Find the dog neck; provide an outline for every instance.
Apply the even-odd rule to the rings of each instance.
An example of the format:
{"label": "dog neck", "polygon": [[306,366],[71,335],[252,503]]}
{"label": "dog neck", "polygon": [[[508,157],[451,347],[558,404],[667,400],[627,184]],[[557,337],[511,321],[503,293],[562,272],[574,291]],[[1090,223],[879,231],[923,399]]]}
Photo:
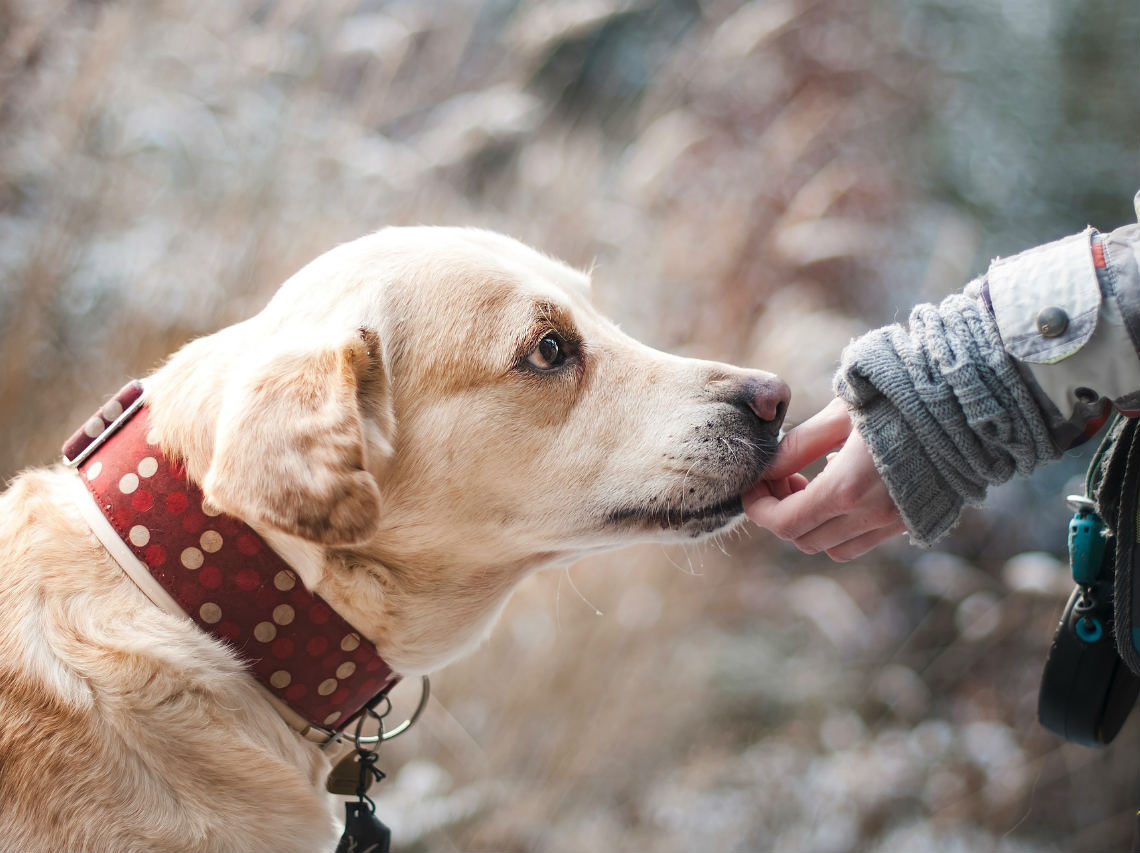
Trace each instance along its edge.
{"label": "dog neck", "polygon": [[[276,702],[290,710],[282,716],[312,740],[325,740],[354,720],[366,706],[387,692],[399,679],[370,642],[306,586],[307,576],[320,573],[312,555],[283,536],[262,537],[246,524],[211,507],[180,462],[165,458],[149,422],[142,385],[132,382],[88,420],[64,446],[65,463],[74,468],[95,501],[100,518],[89,518],[93,529],[127,573],[156,604],[183,614],[206,632],[226,643]],[[282,556],[293,556],[298,565],[290,565]]]}

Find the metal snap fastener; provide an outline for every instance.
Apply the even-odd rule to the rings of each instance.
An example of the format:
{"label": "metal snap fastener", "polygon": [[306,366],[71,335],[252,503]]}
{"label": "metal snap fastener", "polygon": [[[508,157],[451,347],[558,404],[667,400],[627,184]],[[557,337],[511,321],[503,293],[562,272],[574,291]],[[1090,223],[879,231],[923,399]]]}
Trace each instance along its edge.
{"label": "metal snap fastener", "polygon": [[1056,306],[1051,306],[1041,310],[1037,316],[1036,321],[1037,327],[1042,336],[1050,338],[1057,337],[1063,334],[1067,329],[1069,322],[1068,316],[1064,310]]}

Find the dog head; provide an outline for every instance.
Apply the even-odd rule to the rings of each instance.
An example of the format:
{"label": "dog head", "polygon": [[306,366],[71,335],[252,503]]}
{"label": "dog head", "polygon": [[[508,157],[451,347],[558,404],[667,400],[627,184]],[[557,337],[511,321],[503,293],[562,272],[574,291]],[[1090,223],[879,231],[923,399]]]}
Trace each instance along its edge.
{"label": "dog head", "polygon": [[302,575],[406,673],[438,666],[484,632],[518,580],[534,569],[640,540],[687,541],[727,529],[742,518],[740,495],[758,479],[773,454],[789,395],[787,386],[770,374],[664,354],[632,340],[591,306],[588,277],[501,235],[469,229],[391,228],[334,249],[295,274],[257,317],[185,347],[152,381],[152,416],[169,453],[182,457],[212,504],[304,552]]}

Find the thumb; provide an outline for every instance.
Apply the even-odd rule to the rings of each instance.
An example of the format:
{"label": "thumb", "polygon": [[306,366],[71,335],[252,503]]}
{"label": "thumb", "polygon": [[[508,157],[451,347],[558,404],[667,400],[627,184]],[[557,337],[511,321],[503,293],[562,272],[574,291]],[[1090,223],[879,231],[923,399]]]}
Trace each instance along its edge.
{"label": "thumb", "polygon": [[797,472],[842,444],[851,432],[852,426],[846,404],[842,400],[834,399],[829,405],[800,425],[789,431],[781,442],[774,461],[764,472],[763,480],[778,480]]}

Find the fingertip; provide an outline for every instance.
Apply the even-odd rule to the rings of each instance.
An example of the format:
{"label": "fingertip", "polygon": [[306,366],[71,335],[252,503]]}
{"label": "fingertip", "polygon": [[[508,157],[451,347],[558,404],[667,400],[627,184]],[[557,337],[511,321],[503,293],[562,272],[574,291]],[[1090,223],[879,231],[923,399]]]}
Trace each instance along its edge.
{"label": "fingertip", "polygon": [[765,480],[773,481],[783,479],[799,470],[803,465],[799,463],[799,457],[795,449],[797,440],[789,434],[781,442],[777,449],[776,456],[763,472]]}
{"label": "fingertip", "polygon": [[742,499],[743,508],[747,517],[755,523],[768,529],[771,521],[769,516],[780,503],[780,499],[768,493],[754,495],[750,498],[747,493]]}
{"label": "fingertip", "polygon": [[795,490],[792,485],[791,481],[791,477],[786,477],[770,482],[771,491],[774,497],[782,500],[792,494]]}

